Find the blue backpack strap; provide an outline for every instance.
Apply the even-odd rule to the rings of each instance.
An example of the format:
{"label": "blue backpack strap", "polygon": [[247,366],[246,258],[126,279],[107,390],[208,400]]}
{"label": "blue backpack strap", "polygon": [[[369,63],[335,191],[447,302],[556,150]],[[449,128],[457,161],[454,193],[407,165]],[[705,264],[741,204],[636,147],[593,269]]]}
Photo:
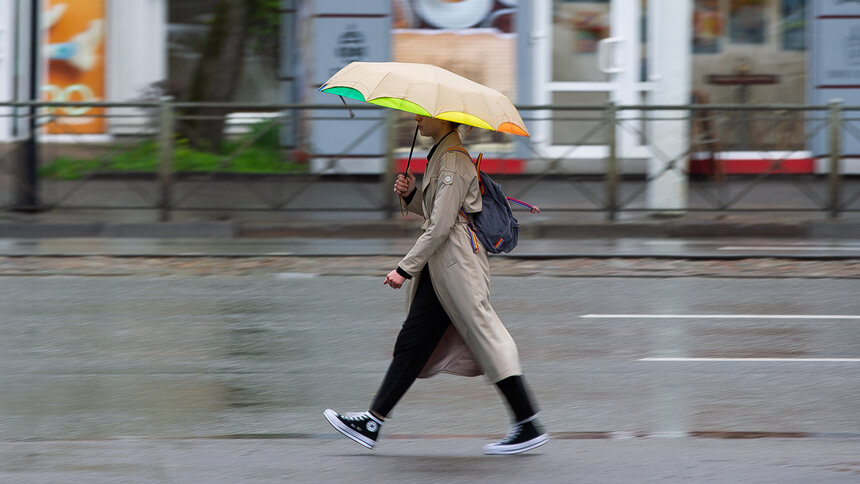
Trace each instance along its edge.
{"label": "blue backpack strap", "polygon": [[481,195],[485,195],[485,189],[481,175],[480,168],[483,156],[483,153],[479,153],[479,155],[476,162],[475,161],[476,170],[478,178],[479,186]]}
{"label": "blue backpack strap", "polygon": [[478,253],[480,243],[478,239],[472,222],[472,218],[461,209],[460,208],[459,213],[467,223],[465,227],[470,239],[471,246],[474,253]]}

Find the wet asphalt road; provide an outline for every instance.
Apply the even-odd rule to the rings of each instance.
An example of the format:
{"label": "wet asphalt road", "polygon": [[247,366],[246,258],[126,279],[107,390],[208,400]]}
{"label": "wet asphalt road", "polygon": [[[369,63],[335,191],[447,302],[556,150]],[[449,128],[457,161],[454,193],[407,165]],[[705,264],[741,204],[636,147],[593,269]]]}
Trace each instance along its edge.
{"label": "wet asphalt road", "polygon": [[[86,256],[95,255],[118,256],[269,256],[330,256],[334,255],[375,256],[379,255],[402,256],[411,248],[415,238],[305,238],[295,237],[267,239],[164,239],[94,238],[0,239],[0,256]],[[780,257],[822,259],[860,258],[860,239],[818,239],[736,238],[558,238],[524,239],[511,255],[522,258],[579,257],[740,258],[745,257]]]}
{"label": "wet asphalt road", "polygon": [[[759,476],[758,482],[789,482],[782,477],[847,482],[860,473],[860,311],[856,279],[782,279],[494,277],[494,304],[519,345],[528,381],[542,406],[542,419],[556,440],[516,467],[486,464],[479,445],[507,430],[506,411],[495,391],[482,380],[443,376],[417,382],[388,421],[372,461],[361,448],[338,438],[321,417],[322,409],[364,410],[384,373],[404,308],[404,293],[383,287],[378,276],[320,276],[286,271],[278,274],[194,277],[86,276],[0,277],[3,336],[0,340],[0,482],[170,482],[305,481],[352,480],[339,463],[389,482],[433,478],[432,467],[447,467],[437,477],[446,482],[521,477],[530,469],[544,481],[573,481],[563,471],[575,456],[577,474],[589,482],[637,482],[646,469],[655,480],[745,481],[744,476]],[[693,460],[669,473],[655,462],[673,462],[673,454]],[[768,437],[750,442],[719,437]],[[612,463],[613,452],[630,464]]]}

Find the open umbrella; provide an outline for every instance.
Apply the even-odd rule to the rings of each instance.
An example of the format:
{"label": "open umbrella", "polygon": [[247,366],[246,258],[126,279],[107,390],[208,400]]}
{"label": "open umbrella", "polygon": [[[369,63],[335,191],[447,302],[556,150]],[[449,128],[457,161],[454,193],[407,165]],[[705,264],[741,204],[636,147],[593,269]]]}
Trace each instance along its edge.
{"label": "open umbrella", "polygon": [[427,64],[387,62],[353,62],[336,73],[321,87],[319,91],[412,113],[496,131],[529,137],[528,131],[517,110],[505,95],[496,90],[475,82],[436,66]]}
{"label": "open umbrella", "polygon": [[530,136],[517,110],[505,95],[496,90],[470,80],[434,65],[413,63],[383,62],[353,62],[340,70],[321,86],[319,91],[391,108],[424,116],[437,118],[490,130],[524,136]]}
{"label": "open umbrella", "polygon": [[[353,62],[340,70],[321,86],[319,91],[370,103],[403,111],[491,130],[524,136],[530,136],[517,110],[505,95],[496,90],[470,80],[434,65],[413,63],[381,62]],[[524,206],[534,213],[541,213],[539,208],[507,196],[508,200]],[[412,155],[411,148],[406,168],[407,174]],[[413,149],[418,131],[417,125],[412,144]],[[481,157],[479,155],[476,167],[479,173]],[[480,173],[479,179],[486,175]],[[482,185],[481,194],[485,193]]]}

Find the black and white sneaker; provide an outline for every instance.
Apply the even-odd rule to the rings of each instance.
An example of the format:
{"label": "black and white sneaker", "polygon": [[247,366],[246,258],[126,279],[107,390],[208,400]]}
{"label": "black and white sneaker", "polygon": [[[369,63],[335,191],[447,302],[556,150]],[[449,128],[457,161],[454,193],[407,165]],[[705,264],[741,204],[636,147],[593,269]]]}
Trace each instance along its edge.
{"label": "black and white sneaker", "polygon": [[507,435],[499,442],[484,446],[484,453],[490,455],[503,455],[518,454],[531,450],[547,443],[549,439],[549,435],[543,431],[542,427],[537,423],[536,416],[535,416],[520,422],[514,423]]}
{"label": "black and white sneaker", "polygon": [[324,410],[324,416],[333,427],[345,436],[370,449],[374,448],[382,423],[380,420],[373,416],[369,411],[361,412],[352,412],[341,415],[331,409]]}

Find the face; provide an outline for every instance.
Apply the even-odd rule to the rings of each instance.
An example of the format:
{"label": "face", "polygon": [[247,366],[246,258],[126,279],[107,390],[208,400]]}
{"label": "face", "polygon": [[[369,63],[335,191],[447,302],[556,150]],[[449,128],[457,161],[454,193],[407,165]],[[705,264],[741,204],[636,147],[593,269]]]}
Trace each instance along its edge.
{"label": "face", "polygon": [[450,122],[434,118],[417,115],[416,114],[415,119],[418,125],[419,133],[423,136],[431,137],[435,139],[446,134],[451,131],[452,127]]}

